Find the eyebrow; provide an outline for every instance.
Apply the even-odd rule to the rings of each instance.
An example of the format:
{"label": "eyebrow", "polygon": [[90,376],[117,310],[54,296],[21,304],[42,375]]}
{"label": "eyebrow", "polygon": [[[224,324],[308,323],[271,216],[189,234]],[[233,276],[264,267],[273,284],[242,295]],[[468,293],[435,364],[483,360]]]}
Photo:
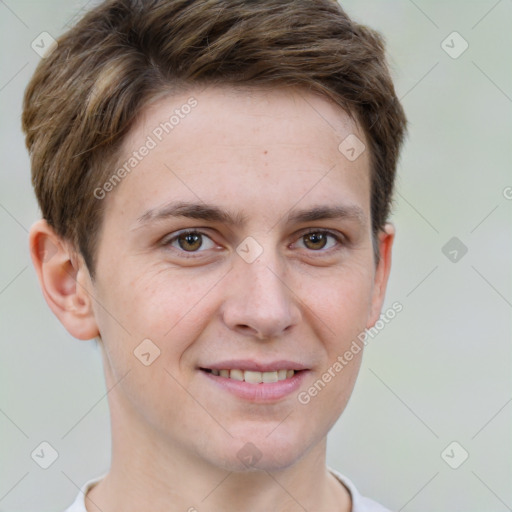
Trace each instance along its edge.
{"label": "eyebrow", "polygon": [[151,222],[165,220],[169,218],[182,217],[226,224],[227,225],[240,226],[246,223],[247,219],[245,215],[232,213],[216,206],[204,203],[172,202],[160,208],[149,209],[138,218],[137,223],[141,225],[145,225]]}
{"label": "eyebrow", "polygon": [[343,219],[354,220],[361,224],[366,224],[366,216],[363,209],[361,207],[354,205],[338,205],[336,206],[317,206],[309,209],[292,212],[288,215],[288,223],[302,223],[320,220],[335,219]]}
{"label": "eyebrow", "polygon": [[[146,210],[137,220],[136,229],[151,223],[179,217],[221,223],[229,226],[240,227],[247,223],[247,216],[239,212],[230,212],[215,205],[204,203],[173,202],[161,207]],[[366,224],[366,216],[363,209],[356,205],[346,205],[326,206],[322,205],[288,213],[286,222],[289,224],[310,222],[319,220],[336,219],[345,219],[355,221],[362,225]]]}

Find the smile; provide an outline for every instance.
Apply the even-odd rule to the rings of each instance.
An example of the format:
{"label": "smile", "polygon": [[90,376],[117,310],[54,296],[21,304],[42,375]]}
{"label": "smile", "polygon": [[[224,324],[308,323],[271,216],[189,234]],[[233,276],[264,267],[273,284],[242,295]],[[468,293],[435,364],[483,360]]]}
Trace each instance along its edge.
{"label": "smile", "polygon": [[303,381],[310,372],[310,368],[295,362],[282,360],[271,363],[258,363],[254,361],[242,360],[233,360],[216,363],[213,368],[199,366],[200,373],[217,389],[246,402],[266,404],[274,403],[289,397],[295,396]]}
{"label": "smile", "polygon": [[295,370],[291,369],[283,369],[275,371],[267,371],[263,372],[237,369],[223,369],[219,370],[215,369],[205,369],[203,370],[213,375],[238,381],[242,381],[253,384],[272,383],[292,378],[295,374]]}

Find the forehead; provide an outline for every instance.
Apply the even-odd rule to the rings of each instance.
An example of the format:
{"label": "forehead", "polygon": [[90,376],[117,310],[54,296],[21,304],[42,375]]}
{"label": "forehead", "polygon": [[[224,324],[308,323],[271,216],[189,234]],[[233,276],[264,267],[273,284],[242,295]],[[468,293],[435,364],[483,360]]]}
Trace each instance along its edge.
{"label": "forehead", "polygon": [[108,210],[122,212],[127,216],[143,215],[148,210],[178,199],[232,206],[229,210],[262,215],[268,218],[277,215],[299,203],[303,207],[324,202],[358,204],[363,211],[369,212],[369,154],[363,150],[355,159],[347,151],[347,142],[358,152],[366,145],[365,137],[354,119],[327,99],[300,89],[271,89],[211,87],[204,89],[194,89],[160,98],[147,106],[126,139],[116,169],[124,168],[123,177],[108,196]]}

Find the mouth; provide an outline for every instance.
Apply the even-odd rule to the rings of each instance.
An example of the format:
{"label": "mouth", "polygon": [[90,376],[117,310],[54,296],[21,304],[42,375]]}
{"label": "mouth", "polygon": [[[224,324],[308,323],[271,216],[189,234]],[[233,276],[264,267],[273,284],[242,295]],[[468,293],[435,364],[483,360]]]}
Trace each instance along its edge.
{"label": "mouth", "polygon": [[287,380],[292,378],[297,373],[305,370],[282,369],[275,371],[263,371],[265,372],[236,369],[225,369],[217,370],[219,369],[199,368],[205,372],[213,375],[242,382],[246,382],[252,384],[273,383]]}
{"label": "mouth", "polygon": [[219,389],[245,401],[256,403],[266,403],[279,401],[291,395],[298,390],[306,375],[310,370],[300,365],[289,362],[279,362],[267,365],[243,362],[226,362],[218,364],[211,368],[205,367],[199,367],[200,373]]}

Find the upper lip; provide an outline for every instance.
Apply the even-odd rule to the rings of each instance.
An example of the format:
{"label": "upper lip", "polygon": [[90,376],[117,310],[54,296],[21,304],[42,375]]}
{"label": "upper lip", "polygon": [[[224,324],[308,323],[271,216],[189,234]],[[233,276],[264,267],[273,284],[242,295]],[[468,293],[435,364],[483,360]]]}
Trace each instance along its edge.
{"label": "upper lip", "polygon": [[280,360],[265,362],[243,359],[245,360],[240,359],[236,360],[230,360],[222,361],[206,365],[201,365],[200,368],[213,370],[236,369],[247,371],[271,372],[285,369],[290,370],[306,370],[310,368],[298,362],[287,360]]}

